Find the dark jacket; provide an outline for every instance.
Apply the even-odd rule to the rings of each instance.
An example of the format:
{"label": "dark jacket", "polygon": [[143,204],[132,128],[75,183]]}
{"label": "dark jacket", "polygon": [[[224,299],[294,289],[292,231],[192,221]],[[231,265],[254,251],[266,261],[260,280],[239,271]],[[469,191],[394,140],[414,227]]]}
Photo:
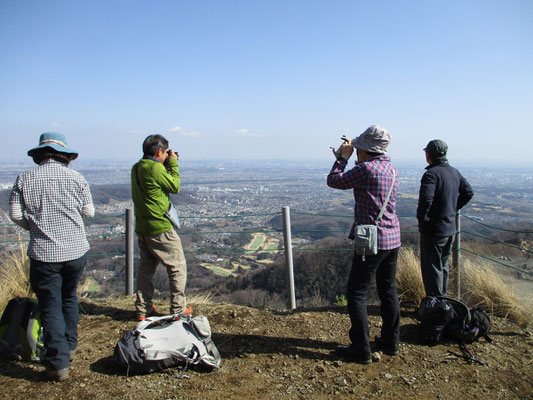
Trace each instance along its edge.
{"label": "dark jacket", "polygon": [[[446,159],[439,159],[426,167],[426,171],[421,180],[421,184],[417,212],[417,216],[420,232],[438,236],[450,236],[456,233],[456,226],[455,217],[457,212],[471,200],[474,194],[470,185],[457,169],[451,167]],[[429,221],[424,221],[427,216]]]}

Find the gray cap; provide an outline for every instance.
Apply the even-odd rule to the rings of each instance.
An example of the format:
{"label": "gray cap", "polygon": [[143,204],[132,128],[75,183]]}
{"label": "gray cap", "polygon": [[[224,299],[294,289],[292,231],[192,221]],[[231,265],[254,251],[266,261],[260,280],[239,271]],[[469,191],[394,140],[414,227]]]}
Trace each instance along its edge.
{"label": "gray cap", "polygon": [[435,159],[442,158],[446,157],[448,148],[447,144],[442,140],[438,139],[434,139],[436,140],[431,140],[423,150],[426,151],[430,158]]}
{"label": "gray cap", "polygon": [[367,152],[376,153],[386,153],[389,144],[391,139],[391,135],[389,131],[382,127],[378,125],[372,125],[363,132],[363,133],[352,140],[352,145],[356,148]]}

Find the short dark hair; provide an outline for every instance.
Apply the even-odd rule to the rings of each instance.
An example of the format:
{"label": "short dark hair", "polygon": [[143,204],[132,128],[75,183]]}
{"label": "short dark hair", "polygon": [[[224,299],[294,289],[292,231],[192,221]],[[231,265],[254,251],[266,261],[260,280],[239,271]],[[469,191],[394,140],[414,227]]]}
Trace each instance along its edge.
{"label": "short dark hair", "polygon": [[154,156],[158,150],[158,149],[163,148],[164,150],[168,149],[169,144],[166,138],[158,134],[150,135],[144,140],[143,145],[143,151],[144,155]]}
{"label": "short dark hair", "polygon": [[67,165],[73,160],[77,157],[77,154],[72,153],[65,153],[57,152],[50,148],[47,147],[39,149],[33,151],[32,156],[34,163],[40,165],[44,161],[50,159],[54,159],[54,160]]}
{"label": "short dark hair", "polygon": [[426,149],[426,153],[432,161],[443,160],[441,159],[446,159],[446,154],[439,154],[435,152],[428,152]]}

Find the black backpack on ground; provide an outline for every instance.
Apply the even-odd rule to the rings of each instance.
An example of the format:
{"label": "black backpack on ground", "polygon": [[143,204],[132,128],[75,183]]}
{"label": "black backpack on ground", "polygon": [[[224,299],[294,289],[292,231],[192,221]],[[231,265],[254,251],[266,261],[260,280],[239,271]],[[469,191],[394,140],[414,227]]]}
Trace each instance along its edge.
{"label": "black backpack on ground", "polygon": [[465,304],[457,300],[445,297],[426,297],[422,301],[416,313],[419,321],[419,332],[421,341],[426,344],[433,345],[441,343],[443,336],[461,343],[470,343],[484,337],[488,342],[492,341],[488,335],[491,326],[489,316],[482,310],[478,307],[469,310]]}
{"label": "black backpack on ground", "polygon": [[454,310],[451,321],[446,326],[444,332],[445,336],[461,343],[471,343],[478,340],[483,336],[488,342],[492,341],[488,335],[490,331],[490,318],[483,310],[478,307],[469,310],[465,304],[457,300],[449,298],[441,298],[449,303]]}
{"label": "black backpack on ground", "polygon": [[488,314],[484,312],[481,308],[475,307],[470,310],[470,315],[471,317],[470,324],[475,327],[479,328],[479,331],[475,340],[476,340],[482,337],[486,339],[489,343],[493,340],[487,335],[490,331],[491,327],[491,323]]}
{"label": "black backpack on ground", "polygon": [[0,356],[9,359],[31,361],[39,361],[45,359],[45,349],[43,345],[41,324],[39,307],[36,299],[15,297],[9,301],[4,311],[0,320]]}
{"label": "black backpack on ground", "polygon": [[419,335],[420,339],[424,344],[431,345],[435,345],[441,342],[445,326],[451,321],[454,311],[450,304],[435,297],[427,297],[422,300],[420,305],[416,312],[417,319],[420,321],[419,328]]}

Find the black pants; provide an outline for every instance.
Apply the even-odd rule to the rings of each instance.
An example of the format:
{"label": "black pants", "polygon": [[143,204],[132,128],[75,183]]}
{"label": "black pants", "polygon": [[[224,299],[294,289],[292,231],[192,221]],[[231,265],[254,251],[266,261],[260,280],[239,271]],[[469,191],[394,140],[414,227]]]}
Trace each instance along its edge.
{"label": "black pants", "polygon": [[396,285],[396,273],[399,248],[391,250],[379,250],[377,255],[365,257],[365,261],[359,256],[355,254],[349,279],[347,292],[348,310],[352,326],[349,332],[349,336],[354,350],[364,357],[371,356],[367,308],[367,295],[373,276],[375,275],[377,289],[381,304],[380,312],[383,321],[381,336],[384,344],[399,343],[400,319],[400,309]]}
{"label": "black pants", "polygon": [[79,315],[77,292],[77,286],[87,259],[87,254],[75,260],[57,263],[42,262],[34,259],[30,259],[30,277],[31,287],[37,296],[41,313],[41,318],[44,334],[44,345],[46,349],[46,358],[49,368],[53,370],[59,370],[69,367],[70,351],[75,350],[77,345],[77,326]]}
{"label": "black pants", "polygon": [[450,256],[454,239],[454,235],[450,236],[436,236],[425,233],[420,233],[420,240],[421,268],[423,281],[426,293],[426,296],[447,296],[447,287],[449,272],[449,265],[448,261]]}

